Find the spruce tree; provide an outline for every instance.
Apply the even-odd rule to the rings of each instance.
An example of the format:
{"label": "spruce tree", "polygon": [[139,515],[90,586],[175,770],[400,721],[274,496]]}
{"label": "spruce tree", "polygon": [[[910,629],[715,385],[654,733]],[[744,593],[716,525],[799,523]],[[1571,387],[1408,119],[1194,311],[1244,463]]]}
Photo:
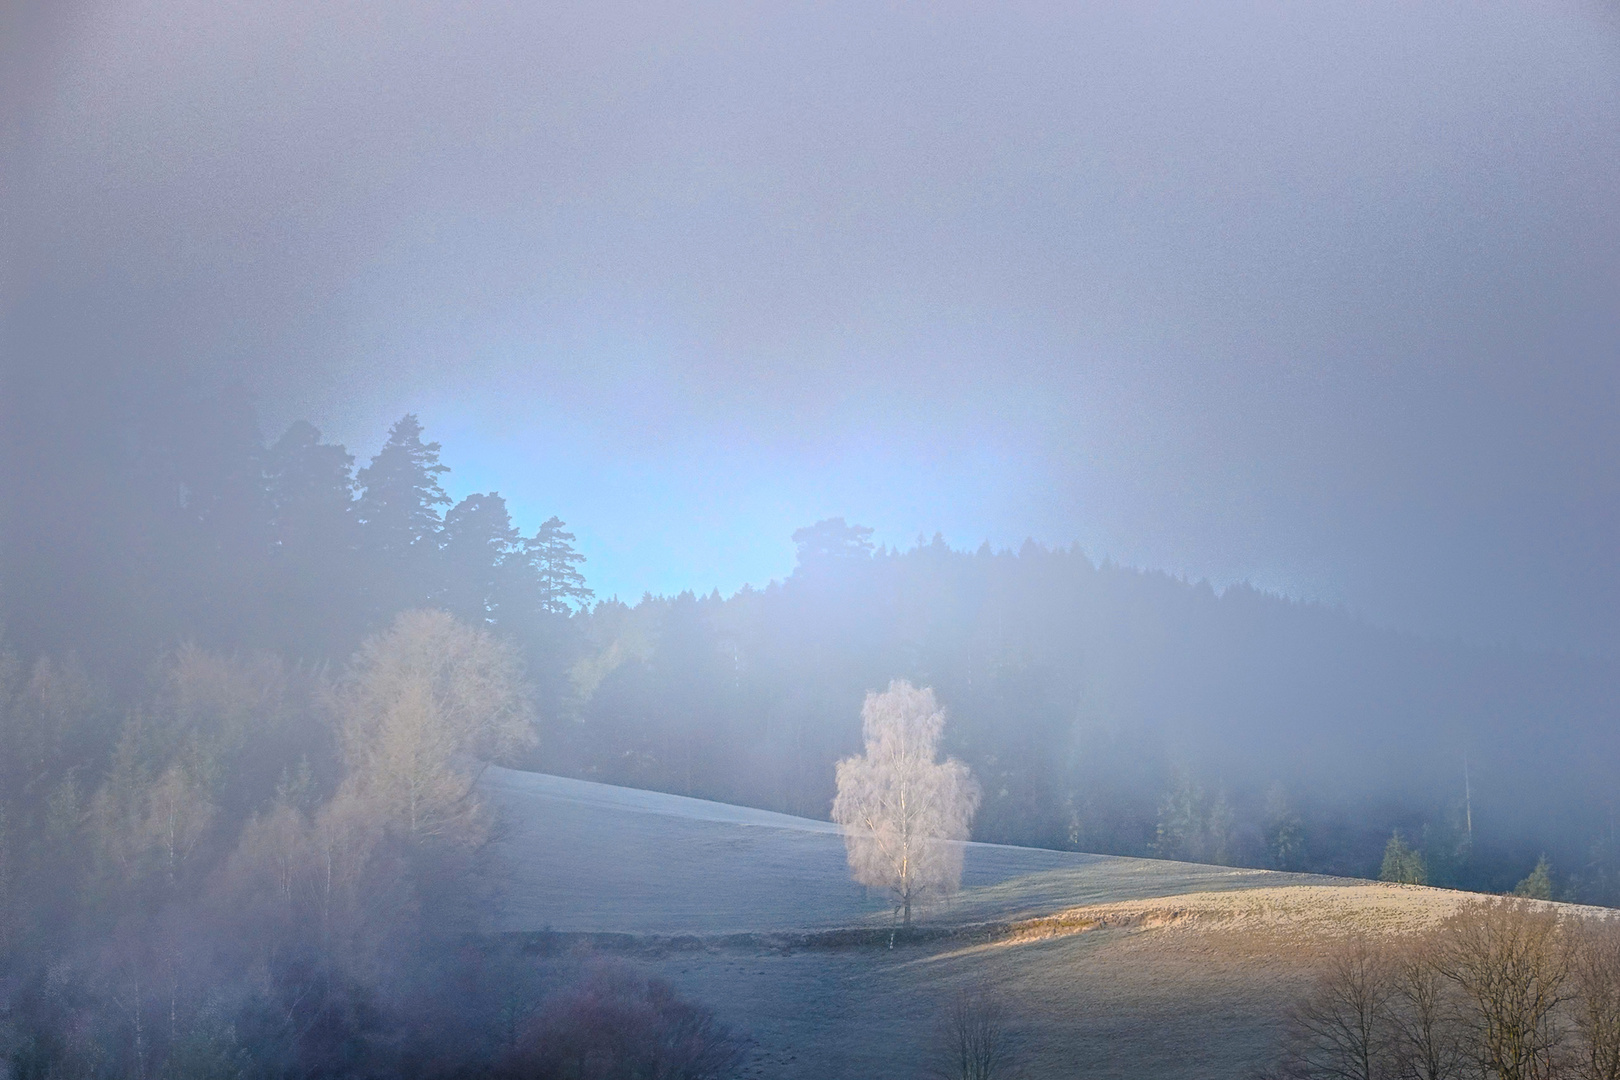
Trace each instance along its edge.
{"label": "spruce tree", "polygon": [[1513,892],[1514,896],[1533,899],[1551,900],[1553,892],[1550,874],[1551,870],[1550,862],[1544,853],[1530,874],[1518,883]]}
{"label": "spruce tree", "polygon": [[352,469],[354,459],[342,445],[322,443],[320,431],[302,419],[292,424],[268,451],[265,470],[272,525],[272,547],[279,551],[327,549],[347,543],[355,484]]}
{"label": "spruce tree", "polygon": [[451,503],[438,478],[450,470],[439,462],[440,444],[421,441],[422,429],[415,414],[408,414],[394,425],[383,448],[355,478],[362,492],[354,508],[360,524],[361,545],[368,556],[367,584],[369,617],[374,626],[399,611],[432,603],[441,593],[439,555],[441,508]]}
{"label": "spruce tree", "polygon": [[1386,846],[1379,877],[1383,881],[1406,884],[1427,885],[1427,871],[1422,855],[1407,843],[1397,829],[1392,835]]}
{"label": "spruce tree", "polygon": [[511,522],[504,499],[497,493],[469,495],[446,514],[442,534],[441,552],[443,575],[442,605],[457,616],[477,626],[500,621],[503,610],[521,603],[513,576],[524,568],[517,560],[521,552],[521,536]]}
{"label": "spruce tree", "polygon": [[441,523],[441,508],[452,502],[439,483],[439,477],[450,470],[439,462],[440,443],[422,441],[422,428],[415,414],[406,414],[391,428],[385,446],[357,476],[357,483],[362,490],[356,508],[369,549],[397,557],[408,551],[435,548]]}
{"label": "spruce tree", "polygon": [[320,431],[305,421],[297,421],[273,444],[266,456],[266,486],[270,511],[271,640],[288,655],[309,659],[341,657],[353,650],[365,626],[354,497],[353,458],[342,445],[323,443]]}

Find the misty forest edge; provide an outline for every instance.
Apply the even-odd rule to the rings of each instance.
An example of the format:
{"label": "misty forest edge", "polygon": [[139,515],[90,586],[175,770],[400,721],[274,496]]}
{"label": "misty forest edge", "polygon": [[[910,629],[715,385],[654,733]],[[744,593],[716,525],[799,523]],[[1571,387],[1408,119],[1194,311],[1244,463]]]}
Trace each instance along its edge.
{"label": "misty forest edge", "polygon": [[44,499],[38,515],[9,521],[1,597],[18,710],[27,666],[43,664],[83,682],[70,769],[82,784],[106,769],[126,714],[150,698],[178,644],[242,656],[265,651],[310,671],[336,666],[399,611],[432,606],[514,644],[536,703],[536,744],[515,763],[527,768],[825,818],[831,809],[833,763],[859,750],[859,700],[897,675],[934,688],[953,717],[945,749],[968,764],[986,792],[974,840],[1403,880],[1492,892],[1508,891],[1539,866],[1557,897],[1607,905],[1620,900],[1611,803],[1579,802],[1568,793],[1613,788],[1591,739],[1612,740],[1613,664],[1568,656],[1444,645],[1369,627],[1340,612],[1233,586],[1218,597],[1207,585],[1089,560],[1077,549],[955,552],[938,537],[906,551],[872,548],[869,530],[833,519],[796,532],[799,566],[787,580],[733,594],[594,601],[569,534],[557,517],[521,536],[497,493],[474,494],[452,505],[439,480],[448,471],[414,415],[402,418],[367,467],[302,421],[266,447],[247,395],[238,389],[184,398],[178,419],[162,425],[130,417],[97,448],[108,479],[100,497]]}

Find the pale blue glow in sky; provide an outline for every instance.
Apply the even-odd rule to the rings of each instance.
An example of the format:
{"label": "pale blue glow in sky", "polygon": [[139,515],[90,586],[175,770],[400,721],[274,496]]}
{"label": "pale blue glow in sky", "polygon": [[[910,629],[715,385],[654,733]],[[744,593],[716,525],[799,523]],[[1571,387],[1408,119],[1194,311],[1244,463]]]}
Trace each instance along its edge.
{"label": "pale blue glow in sky", "polygon": [[296,0],[273,4],[98,4],[65,2],[0,76],[0,139],[18,135],[18,166],[7,171],[2,293],[28,299],[8,333],[89,374],[120,365],[240,373],[263,400],[268,430],[303,416],[366,460],[398,415],[413,410],[444,447],[454,493],[499,489],[527,528],[555,512],[575,530],[602,595],[762,584],[791,568],[791,531],[828,515],[864,523],[897,546],[939,531],[957,546],[1079,543],[1092,557],[1326,600],[1415,631],[1620,650],[1620,305],[1620,25],[1611,6],[1573,0],[1167,3],[967,4],[575,2],[470,5],[401,0],[379,10]]}
{"label": "pale blue glow in sky", "polygon": [[[790,535],[799,527],[834,515],[875,527],[875,543],[905,548],[938,530],[956,547],[1018,546],[1028,534],[1004,523],[1037,521],[1038,468],[987,452],[957,451],[948,457],[904,456],[882,448],[849,446],[843,459],[803,464],[760,449],[728,453],[700,448],[673,448],[667,456],[635,460],[616,458],[610,449],[571,441],[566,434],[544,424],[503,438],[484,434],[480,421],[450,415],[437,424],[426,414],[429,436],[444,442],[448,489],[457,497],[494,488],[506,498],[518,525],[529,530],[553,513],[567,521],[587,559],[586,574],[597,595],[634,601],[644,593],[718,590],[728,595],[748,583],[758,587],[792,572],[795,552]],[[1079,537],[1047,535],[1042,541],[1068,543]]]}

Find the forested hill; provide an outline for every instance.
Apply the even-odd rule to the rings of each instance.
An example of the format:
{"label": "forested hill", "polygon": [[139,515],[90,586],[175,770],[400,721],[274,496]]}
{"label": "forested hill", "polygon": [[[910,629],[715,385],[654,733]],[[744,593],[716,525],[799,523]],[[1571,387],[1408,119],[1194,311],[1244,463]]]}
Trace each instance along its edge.
{"label": "forested hill", "polygon": [[1374,873],[1394,829],[1422,853],[1430,882],[1502,889],[1524,876],[1543,850],[1553,858],[1556,887],[1593,901],[1617,900],[1609,793],[1615,789],[1617,672],[1610,661],[1436,644],[1367,626],[1335,610],[1091,561],[1078,549],[956,552],[937,539],[905,551],[873,550],[863,529],[832,520],[799,532],[800,563],[787,580],[727,598],[683,596],[594,604],[573,539],[557,518],[520,533],[495,492],[448,498],[439,446],[407,415],[366,465],[303,422],[265,440],[245,394],[173,396],[160,411],[107,402],[102,426],[65,425],[61,451],[7,475],[0,596],[8,649],[27,665],[46,657],[84,685],[75,770],[88,781],[106,768],[124,718],[148,699],[180,644],[242,657],[267,652],[312,671],[341,667],[364,639],[406,608],[440,607],[517,645],[536,693],[541,731],[529,767],[824,818],[836,759],[857,749],[861,695],[899,676],[933,687],[948,710],[947,746],[981,777],[987,798],[974,829],[982,840],[1358,874]]}
{"label": "forested hill", "polygon": [[1617,759],[1613,664],[1570,657],[1436,645],[1366,625],[1340,612],[1237,587],[1218,595],[1206,584],[1091,561],[1079,550],[954,551],[937,539],[902,552],[867,550],[862,530],[832,522],[800,532],[801,563],[786,582],[732,596],[648,598],[632,608],[610,602],[579,618],[587,651],[571,671],[574,697],[538,751],[542,768],[823,817],[832,795],[832,762],[858,749],[860,697],[898,675],[935,688],[948,710],[947,743],[981,777],[987,796],[974,829],[976,839],[1361,874],[1374,873],[1394,827],[1424,852],[1431,881],[1509,888],[1545,849],[1594,899],[1607,888],[1606,841]]}

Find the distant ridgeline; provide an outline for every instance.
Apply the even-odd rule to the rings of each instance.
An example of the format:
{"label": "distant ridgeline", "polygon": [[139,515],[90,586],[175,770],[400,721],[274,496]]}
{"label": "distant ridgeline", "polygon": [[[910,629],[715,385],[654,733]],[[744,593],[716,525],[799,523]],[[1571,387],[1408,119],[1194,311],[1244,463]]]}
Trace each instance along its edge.
{"label": "distant ridgeline", "polygon": [[[1437,644],[1370,627],[1340,612],[1237,587],[1224,591],[1028,543],[1019,552],[953,551],[938,538],[903,552],[872,549],[868,531],[835,519],[799,532],[800,565],[786,581],[726,598],[683,596],[594,605],[562,521],[519,536],[493,492],[450,504],[440,485],[439,449],[407,415],[366,468],[302,422],[266,446],[244,394],[197,398],[163,424],[122,420],[12,485],[1,590],[11,649],[23,659],[80,657],[113,729],[144,693],[160,660],[183,642],[220,653],[271,651],[292,662],[339,664],[402,609],[438,606],[515,644],[537,694],[539,742],[522,764],[540,769],[826,818],[837,759],[859,751],[861,698],[898,677],[933,688],[950,717],[945,752],[966,761],[985,788],[976,839],[1360,875],[1377,874],[1390,833],[1399,828],[1431,883],[1505,891],[1549,854],[1554,892],[1597,902],[1620,902],[1611,792],[1618,791],[1617,670],[1611,661]],[[76,766],[89,778],[106,770],[115,736]]]}

